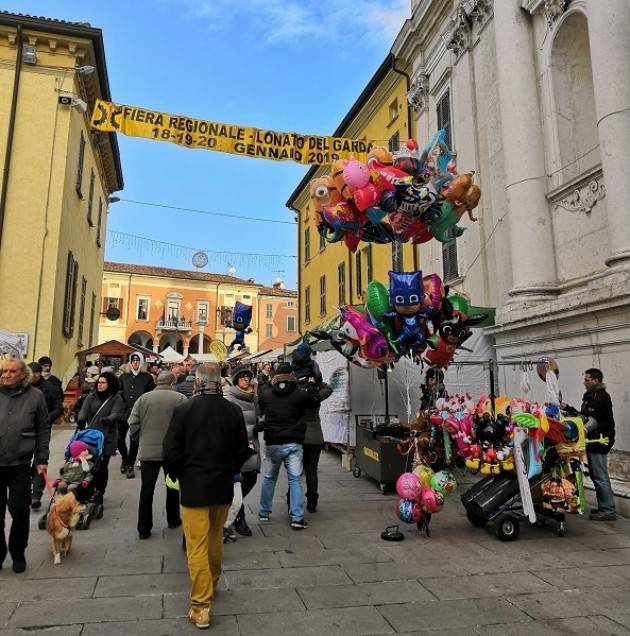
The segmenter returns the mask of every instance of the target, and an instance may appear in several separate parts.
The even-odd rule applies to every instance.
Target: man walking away
[[[259,405],[261,413],[265,416],[263,428],[266,445],[259,513],[259,521],[269,521],[272,510],[272,502],[281,463],[284,464],[288,476],[290,499],[289,504],[290,524],[293,529],[298,530],[306,528],[307,524],[304,518],[304,507],[302,486],[300,481],[303,470],[303,444],[307,424],[301,419],[307,409],[316,407],[319,402],[317,385],[312,381],[307,382],[305,390],[297,390],[295,378],[288,363],[282,363],[278,367],[270,383],[263,386],[259,395]]]
[[[48,416],[48,425],[51,430],[53,423],[63,414],[63,394],[60,388],[53,382],[44,380],[41,375],[42,371],[42,367],[39,363],[33,362],[28,365],[32,374],[30,384],[41,391],[45,399]],[[45,486],[45,481],[43,476],[38,473],[33,466],[31,509],[36,510],[41,507],[41,500]]]
[[[598,506],[596,510],[592,510],[588,519],[600,521],[616,521],[616,510],[614,496],[608,471],[608,454],[614,445],[615,437],[615,426],[612,403],[610,396],[603,381],[603,374],[599,369],[591,368],[584,372],[584,385],[586,389],[583,398],[581,413],[587,420],[585,425],[587,440],[600,440],[587,442],[587,458],[591,478],[595,488]]]
[[[155,487],[160,470],[163,466],[162,450],[163,442],[175,408],[186,401],[186,397],[173,390],[175,376],[169,371],[163,371],[158,375],[156,389],[143,395],[135,402],[128,420],[130,439],[139,441],[139,451],[141,482],[137,528],[140,539],[146,539],[150,537],[153,525],[152,510]],[[166,512],[168,527],[175,528],[181,525],[179,510],[179,492],[167,487],[166,492]]]
[[[163,460],[166,471],[173,478],[179,479],[182,510],[182,517],[191,585],[189,619],[199,628],[208,628],[211,621],[211,606],[215,587],[220,579],[223,544],[223,528],[233,496],[233,478],[250,454],[245,424],[242,412],[237,406],[225,400],[221,394],[220,364],[210,363],[197,366],[195,374],[195,396],[175,409],[163,445]]]
[[[39,474],[46,472],[49,454],[50,430],[44,395],[29,384],[31,371],[20,358],[9,358],[1,361],[0,392],[0,570],[7,554],[7,545],[5,537],[5,517],[7,505],[12,518],[8,546],[13,562],[13,570],[18,574],[26,569],[25,551],[28,543],[30,522],[29,515],[30,489],[31,485],[30,472],[33,461]]]
[[[125,407],[125,413],[124,420],[118,423],[118,449],[122,458],[120,471],[129,479],[135,478],[134,467],[138,451],[138,444],[137,440],[130,439],[129,449],[127,451],[126,439],[128,428],[127,420],[137,399],[142,395],[154,389],[155,383],[150,373],[141,370],[144,359],[141,353],[135,352],[130,355],[131,372],[123,374],[120,378],[121,393]]]
[[[51,373],[52,366],[52,362],[51,358],[47,356],[44,356],[39,358],[37,362],[42,368],[41,374],[44,380],[50,382],[54,384],[62,391],[62,384],[60,379]]]

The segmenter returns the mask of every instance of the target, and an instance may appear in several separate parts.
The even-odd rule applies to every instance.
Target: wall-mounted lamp
[[[108,197],[108,203],[110,204],[119,202],[121,200],[119,197],[115,196],[112,196]]]
[[[85,66],[76,67],[75,69],[78,74],[82,76],[85,76],[90,74],[94,72],[95,68],[94,66],[90,65],[83,65]]]

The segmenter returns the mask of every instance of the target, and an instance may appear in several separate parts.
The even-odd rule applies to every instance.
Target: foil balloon
[[[429,488],[431,484],[431,480],[434,474],[434,472],[428,465],[424,464],[419,464],[413,471],[418,478],[422,487]]]
[[[455,489],[457,484],[453,475],[447,471],[443,470],[434,474],[431,480],[431,488],[445,497],[451,494]]]
[[[396,483],[396,492],[402,499],[415,500],[420,492],[421,484],[418,476],[411,472],[407,472],[400,475]]]
[[[401,499],[398,504],[398,515],[401,521],[412,524],[412,523],[416,523],[421,519],[423,512],[419,503],[413,500]]]
[[[446,142],[446,129],[440,129],[433,137],[420,153],[420,171],[429,178],[437,189],[441,188],[453,178],[455,174],[455,161],[453,155]]]
[[[237,301],[232,314],[232,322],[226,325],[235,330],[235,335],[233,340],[228,347],[228,351],[232,351],[237,346],[242,350],[245,346],[244,338],[247,333],[251,333],[252,329],[249,327],[252,317],[253,307]]]
[[[442,495],[431,488],[426,487],[421,489],[420,498],[420,504],[423,511],[432,514],[440,511],[444,503],[444,499]]]
[[[380,331],[370,323],[366,315],[351,307],[346,308],[340,308],[339,312],[344,322],[339,331],[342,338],[345,338],[348,342],[357,343],[359,354],[364,358],[378,362],[385,362],[390,360],[389,348],[386,339]]]
[[[372,323],[387,339],[389,345],[395,354],[398,354],[398,349],[396,345],[396,335],[392,326],[384,319],[390,310],[389,301],[389,293],[386,287],[378,281],[371,281],[368,285],[366,291],[366,308],[370,319]]]

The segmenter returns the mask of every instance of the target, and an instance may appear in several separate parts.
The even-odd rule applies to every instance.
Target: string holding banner
[[[293,161],[301,164],[328,165],[338,160],[348,160],[352,158],[365,162],[374,142],[366,140],[298,134],[293,132],[279,132],[164,113],[127,105],[118,105],[97,98],[91,121],[91,128],[103,132],[113,132],[160,141],[165,141],[190,148],[204,149],[250,157],[281,161]]]

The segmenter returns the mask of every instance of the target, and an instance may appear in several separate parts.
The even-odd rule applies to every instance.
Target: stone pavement
[[[405,527],[406,541],[388,544],[379,538],[384,526],[395,522],[395,496],[382,496],[376,484],[342,471],[338,453],[322,454],[319,510],[308,516],[309,528],[300,532],[290,530],[283,500],[287,482],[280,482],[271,522],[260,526],[255,517],[258,488],[248,497],[248,518],[255,535],[226,546],[224,561],[225,570],[214,605],[215,619],[210,633],[242,636],[396,634],[626,634],[630,632],[630,521],[622,518],[614,524],[597,523],[570,516],[566,538],[558,538],[551,528],[523,527],[519,541],[501,544],[490,529],[480,530],[468,524],[456,493],[431,523],[431,537],[420,536],[413,526]],[[104,517],[87,531],[75,533],[73,553],[59,566],[53,566],[47,533],[37,530],[35,514],[26,574],[14,575],[8,557],[0,574],[0,636],[35,633],[92,636],[140,635],[163,636],[197,632],[186,620],[188,580],[180,530],[168,530],[161,506],[156,505],[154,535],[147,541],[138,540],[135,528],[140,480],[128,481],[118,473],[119,460],[114,458]],[[54,434],[51,474],[55,476],[69,432],[62,429]]]

